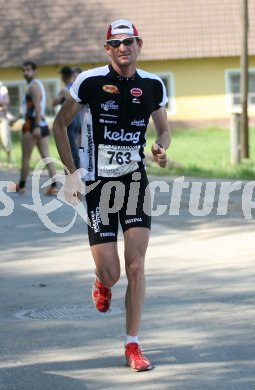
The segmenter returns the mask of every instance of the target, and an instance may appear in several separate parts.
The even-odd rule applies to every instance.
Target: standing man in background
[[[80,133],[81,125],[80,114],[78,113],[67,127],[67,132],[69,140],[72,155],[75,165],[78,170],[79,167],[79,157],[78,148],[77,144]],[[52,105],[54,107],[58,105],[63,105],[63,104],[67,97],[74,80],[78,73],[75,74],[74,70],[67,66],[65,66],[59,71],[62,76],[62,80],[66,87],[60,91],[58,95],[53,101]]]
[[[29,172],[29,166],[32,150],[36,145],[42,158],[46,158],[49,157],[49,140],[48,142],[49,131],[47,123],[45,119],[46,95],[44,87],[41,81],[36,78],[37,65],[32,61],[24,61],[22,69],[24,77],[28,84],[25,97],[25,105],[24,109],[25,113],[25,122],[22,129],[22,160],[21,175],[19,183],[16,186],[16,191],[22,193],[26,191],[26,182]],[[47,164],[49,174],[52,179],[52,185],[45,191],[45,195],[56,195],[58,191],[56,183],[53,178],[56,173],[54,164],[52,162]]]
[[[67,201],[75,205],[81,191],[81,180],[72,159],[66,129],[68,124],[80,110],[83,116],[82,125],[82,142],[80,152],[82,167],[87,169],[86,184],[95,188],[86,194],[87,208],[91,224],[88,228],[90,245],[96,268],[96,275],[92,290],[92,297],[97,310],[104,312],[110,308],[113,287],[120,278],[120,262],[117,245],[118,226],[120,221],[124,233],[125,259],[125,266],[128,283],[125,297],[126,315],[126,327],[125,354],[128,366],[135,371],[143,371],[151,369],[150,360],[144,357],[139,345],[138,333],[140,325],[145,295],[145,256],[149,239],[151,222],[150,213],[146,213],[144,209],[150,210],[150,201],[146,195],[148,183],[144,162],[145,135],[150,116],[152,116],[157,134],[155,142],[152,147],[152,155],[161,168],[167,165],[166,149],[171,145],[165,106],[167,102],[166,89],[161,79],[155,75],[136,68],[136,61],[142,47],[143,42],[131,21],[121,19],[111,23],[108,29],[104,47],[111,60],[111,64],[83,72],[77,78],[70,90],[70,94],[56,117],[53,128],[60,157],[67,171],[64,193]],[[108,224],[103,223],[101,200],[104,196],[104,188],[110,188],[109,208],[118,200],[119,195],[118,186],[123,189],[123,204],[117,208],[115,212],[109,213]],[[132,201],[134,181],[139,191],[136,199]],[[131,197],[132,211],[129,203]]]
[[[8,119],[7,117],[8,111],[8,106],[10,102],[10,100],[8,90],[6,86],[0,81],[0,142],[7,155],[7,161],[8,167],[12,167],[12,162],[11,153],[12,147],[11,136],[11,132]],[[0,166],[2,166],[1,156],[0,158]]]

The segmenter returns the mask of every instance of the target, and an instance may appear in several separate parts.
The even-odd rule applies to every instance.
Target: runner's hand
[[[167,158],[166,151],[163,147],[162,149],[158,144],[154,143],[152,146],[151,150],[154,157],[154,160],[158,163],[160,167],[165,168],[167,164]]]
[[[65,200],[73,205],[77,205],[79,203],[82,191],[82,184],[81,179],[77,171],[76,171],[72,174],[67,174],[65,178],[64,190],[64,194]]]
[[[41,130],[40,126],[35,126],[32,133],[35,138],[41,138]]]

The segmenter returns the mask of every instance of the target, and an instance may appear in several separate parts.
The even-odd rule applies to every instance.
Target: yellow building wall
[[[239,58],[212,58],[208,59],[198,59],[169,61],[155,62],[145,62],[139,64],[143,69],[154,72],[172,72],[174,79],[176,112],[170,117],[174,120],[180,121],[191,120],[197,120],[220,119],[229,118],[230,114],[227,109],[225,75],[225,71],[229,69],[240,69],[240,62]],[[249,58],[249,68],[255,68],[255,56]]]
[[[225,77],[225,71],[228,69],[239,69],[240,65],[239,58],[211,58],[207,59],[173,60],[169,61],[142,61],[138,63],[138,67],[151,72],[160,73],[158,72],[166,73],[170,72],[173,74],[175,95],[174,97],[175,105],[175,111],[169,115],[170,119],[174,121],[192,121],[222,119],[227,119],[231,116],[227,109]],[[62,66],[44,66],[38,69],[38,78],[59,78],[59,71]],[[21,69],[15,68],[0,69],[0,80],[22,80],[22,74]],[[104,64],[76,64],[83,69],[87,69]],[[249,67],[255,68],[255,55],[249,59]]]
[[[37,72],[37,76],[39,79],[42,78],[46,79],[51,78],[60,78],[59,70],[65,65],[50,65],[48,66],[38,66]],[[2,81],[23,80],[22,67],[18,68],[8,68],[2,69],[0,67],[0,80]],[[105,65],[103,64],[81,64],[73,65],[74,64],[70,65],[72,68],[77,67],[79,67],[84,70],[92,68],[98,66]]]

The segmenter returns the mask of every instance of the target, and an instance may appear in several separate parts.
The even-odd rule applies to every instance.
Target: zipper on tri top
[[[124,79],[123,81],[124,85],[123,102],[123,120],[122,127],[125,131],[126,127],[127,105],[127,95],[128,83],[129,79]]]

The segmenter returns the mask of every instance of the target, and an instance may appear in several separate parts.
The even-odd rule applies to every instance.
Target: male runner
[[[121,19],[110,24],[107,34],[107,39],[104,46],[112,64],[83,72],[77,78],[70,90],[70,94],[56,117],[54,124],[54,133],[61,160],[71,174],[66,176],[65,195],[67,201],[75,204],[81,190],[81,183],[72,158],[65,128],[78,111],[82,109],[82,142],[80,152],[80,163],[88,172],[85,178],[87,186],[99,180],[99,184],[86,195],[88,214],[90,218],[89,239],[92,253],[96,267],[96,276],[92,291],[93,300],[97,309],[103,312],[109,310],[111,299],[111,289],[120,278],[120,262],[117,250],[117,239],[118,221],[120,221],[124,234],[125,254],[125,266],[128,283],[125,300],[126,308],[126,334],[125,353],[128,364],[133,371],[149,370],[151,366],[150,361],[143,356],[139,347],[138,332],[141,319],[145,293],[144,261],[150,233],[150,217],[144,212],[145,192],[148,182],[143,161],[144,157],[145,133],[151,114],[157,131],[157,139],[151,149],[155,159],[161,167],[165,167],[167,162],[166,151],[170,143],[170,139],[165,106],[167,100],[165,87],[158,76],[136,69],[136,62],[143,43],[131,21]],[[124,203],[118,212],[109,214],[109,224],[103,224],[101,212],[100,195],[105,199],[105,190],[109,184],[112,189],[109,202],[110,208],[119,196],[118,187],[111,184],[119,183],[120,188],[124,188]],[[134,194],[133,187],[135,181],[140,187],[135,209],[130,207],[129,200]]]
[[[49,150],[48,141],[49,131],[47,123],[44,117],[45,113],[46,99],[46,95],[44,87],[40,80],[36,79],[36,73],[37,65],[31,61],[25,61],[22,68],[24,77],[28,84],[25,99],[25,122],[22,129],[22,162],[20,182],[16,186],[16,191],[22,193],[26,191],[26,182],[29,171],[29,164],[33,148],[36,145],[42,158],[49,157]],[[58,191],[55,181],[53,179],[51,186],[46,190],[45,195],[56,195]],[[54,165],[51,161],[47,166],[51,178],[53,178],[56,173]]]

